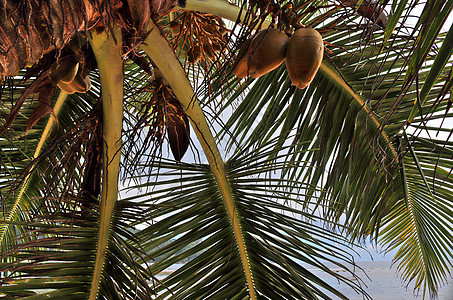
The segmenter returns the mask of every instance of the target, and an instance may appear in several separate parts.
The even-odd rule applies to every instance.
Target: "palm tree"
[[[50,297],[119,299],[180,298],[188,299],[289,298],[313,299],[345,296],[307,269],[313,266],[364,294],[360,282],[326,268],[327,261],[353,274],[347,263],[355,265],[349,249],[369,238],[390,250],[398,249],[395,259],[402,278],[433,298],[450,273],[453,233],[451,157],[453,152],[448,123],[451,107],[453,31],[441,31],[453,7],[453,1],[430,1],[419,5],[418,1],[323,1],[273,2],[257,1],[228,3],[223,0],[175,2],[165,1],[6,1],[2,6],[0,25],[3,41],[0,56],[2,115],[0,186],[3,214],[0,233],[2,256],[0,293],[13,297],[46,298]],[[257,79],[240,79],[232,74],[233,55],[257,28],[276,27],[291,35],[294,29],[306,26],[317,29],[322,35],[326,49],[324,59],[311,85],[302,91],[291,85],[285,64]],[[160,280],[154,276],[177,262],[189,261],[166,278]],[[118,199],[119,176],[134,193]],[[193,160],[184,155],[192,131],[199,142],[192,141]],[[176,160],[166,157],[169,146]]]

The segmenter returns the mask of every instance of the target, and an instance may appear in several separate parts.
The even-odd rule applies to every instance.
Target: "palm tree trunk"
[[[136,18],[137,7],[130,9],[122,0],[51,0],[47,1],[37,0],[2,0],[0,4],[0,83],[4,77],[17,75],[18,71],[37,62],[46,54],[55,49],[60,50],[79,32],[86,32],[96,26],[104,26],[113,28],[114,25],[122,27],[132,23],[125,20],[131,18],[129,11],[132,11],[132,19]],[[148,13],[145,18],[166,14],[175,6],[180,4],[177,0],[150,0]],[[130,6],[137,5],[141,7],[144,1],[138,1],[128,0]]]
[[[0,6],[0,38],[1,42],[0,51],[0,81],[7,76],[15,76],[19,70],[26,66],[36,62],[53,49],[60,49],[71,40],[76,33],[93,25],[96,20],[96,15],[94,5],[88,0],[75,0],[41,1],[36,0],[22,1],[6,0]]]

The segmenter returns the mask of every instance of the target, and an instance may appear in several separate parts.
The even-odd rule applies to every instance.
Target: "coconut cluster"
[[[301,89],[305,88],[310,84],[317,72],[321,64],[323,57],[324,49],[322,37],[316,29],[308,28],[301,28],[295,31],[293,35],[289,38],[286,34],[276,29],[270,29],[260,30],[254,37],[245,41],[241,46],[233,66],[233,74],[241,78],[249,76],[253,78],[257,78],[273,70],[282,64],[286,59],[286,65],[292,84]]]

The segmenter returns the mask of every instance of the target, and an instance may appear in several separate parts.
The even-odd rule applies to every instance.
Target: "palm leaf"
[[[346,263],[353,263],[352,257],[345,248],[335,247],[335,242],[347,244],[346,240],[337,234],[323,227],[321,218],[313,214],[309,206],[301,200],[307,187],[303,185],[296,189],[293,182],[270,178],[268,173],[279,172],[298,161],[285,162],[286,154],[278,155],[276,160],[268,160],[269,155],[276,154],[273,145],[250,152],[238,152],[227,163],[227,173],[236,203],[241,227],[247,246],[247,251],[257,295],[272,299],[279,297],[329,298],[329,292],[341,298],[346,298],[311,272],[310,268],[320,268],[327,274],[349,285],[362,293],[358,284],[323,266],[326,261],[333,263],[339,268],[347,270]],[[145,213],[156,220],[140,232],[141,245],[154,260],[150,260],[152,273],[157,274],[174,264],[189,259],[184,265],[163,280],[157,287],[163,298],[206,298],[210,297],[243,298],[248,295],[243,266],[237,248],[227,210],[214,183],[214,178],[209,168],[204,165],[176,164],[162,159],[156,181],[146,176],[147,182],[135,187],[149,191],[122,201],[135,201],[153,206]]]
[[[134,138],[126,141],[128,149],[134,149],[138,156],[125,160],[125,174],[132,175],[136,169],[128,169],[130,163],[152,173],[133,178],[150,192],[119,201],[114,209],[98,209],[95,200],[88,209],[84,189],[100,188],[98,183],[91,187],[86,183],[90,168],[99,169],[101,160],[93,154],[88,141],[73,139],[86,112],[92,109],[100,95],[99,79],[95,80],[93,94],[72,96],[59,117],[63,129],[56,144],[45,147],[43,155],[32,161],[43,129],[42,121],[24,140],[25,126],[35,104],[28,99],[7,134],[2,136],[0,183],[5,215],[11,212],[11,207],[19,207],[17,218],[8,218],[3,246],[7,251],[1,266],[11,280],[0,288],[11,295],[42,297],[36,290],[49,296],[87,296],[92,285],[91,298],[98,292],[108,299],[127,297],[150,298],[149,273],[141,264],[152,263],[151,270],[157,273],[176,262],[187,259],[188,263],[156,285],[159,296],[170,298],[200,297],[237,298],[254,297],[253,293],[273,299],[282,297],[313,298],[344,297],[312,273],[308,267],[315,267],[362,293],[359,285],[325,267],[326,260],[343,269],[350,260],[349,250],[334,244],[347,245],[349,241],[338,232],[350,233],[353,241],[371,236],[390,248],[401,247],[396,257],[404,279],[434,296],[437,287],[446,281],[451,253],[451,168],[448,164],[452,146],[450,142],[432,139],[433,129],[428,121],[450,117],[448,91],[451,87],[450,36],[439,33],[452,8],[452,1],[426,2],[418,23],[412,28],[405,23],[417,1],[393,2],[387,28],[382,30],[368,18],[355,15],[353,8],[317,1],[295,3],[297,19],[322,31],[330,52],[312,86],[302,91],[291,88],[284,66],[257,80],[249,80],[245,86],[229,74],[228,59],[207,71],[207,65],[197,64],[189,78],[196,83],[199,69],[211,76],[195,93],[205,98],[205,113],[210,109],[217,113],[219,107],[213,96],[222,95],[230,100],[221,104],[225,112],[234,107],[234,112],[219,136],[225,139],[214,142],[201,110],[189,113],[211,166],[180,163],[159,159],[163,152],[152,152],[148,158]],[[135,115],[142,100],[150,97],[138,69],[132,66],[124,84],[140,91],[132,94],[139,103],[126,105],[126,122],[134,130]],[[188,2],[188,9],[207,10],[236,21],[240,8],[221,1],[195,1]],[[193,92],[185,75],[165,70],[180,99],[190,112]],[[18,83],[9,78],[3,88],[2,107],[5,117],[30,81]],[[179,63],[158,32],[160,47],[150,56],[159,67],[165,69],[166,60],[159,57],[165,53],[179,72]],[[232,32],[229,47],[238,47],[237,39],[249,36],[252,28]],[[14,193],[22,177],[30,182],[19,201]],[[219,141],[228,143],[225,168],[217,146]],[[102,198],[112,205],[116,199],[116,188],[110,195]],[[140,227],[140,240],[129,229],[132,224]],[[104,181],[104,188],[116,183],[116,170],[112,178]],[[103,98],[112,95],[103,83]],[[153,52],[149,39],[142,48]],[[52,269],[52,281],[42,273]],[[53,167],[68,161],[68,168]],[[72,242],[83,245],[82,249],[74,249]],[[141,158],[153,164],[139,165]],[[436,43],[442,43],[439,53],[435,50]],[[418,137],[420,131],[428,134],[427,138]],[[83,193],[70,193],[79,186]],[[92,279],[88,267],[96,270]],[[94,250],[99,242],[95,263]],[[250,8],[245,17],[252,18]],[[88,130],[87,135],[99,135]],[[74,284],[83,285],[78,291]]]
[[[345,215],[353,236],[362,237],[371,233],[377,238],[384,223],[383,219],[392,214],[395,204],[401,202],[404,187],[399,185],[401,160],[407,153],[395,147],[396,137],[402,130],[418,96],[418,87],[424,86],[426,80],[425,96],[427,100],[416,111],[421,114],[413,124],[423,131],[427,120],[442,117],[448,102],[441,102],[445,94],[445,86],[443,82],[449,73],[450,66],[443,67],[448,55],[448,41],[436,31],[426,51],[434,54],[432,48],[433,42],[444,44],[443,54],[436,59],[436,69],[429,68],[435,62],[429,59],[423,60],[424,65],[414,66],[412,49],[421,41],[398,31],[386,37],[383,32],[376,31],[363,42],[362,26],[353,27],[349,26],[347,30],[329,31],[323,36],[331,45],[330,64],[325,64],[308,90],[296,91],[290,89],[286,72],[283,67],[255,81],[243,100],[239,101],[244,88],[237,88],[224,109],[239,102],[227,124],[229,130],[235,138],[230,140],[230,145],[250,139],[264,144],[275,136],[280,136],[278,147],[288,143],[288,135],[297,132],[293,143],[297,160],[306,161],[293,177],[315,185],[322,184],[326,189],[324,205],[333,209],[327,209],[327,215],[337,221]],[[433,296],[448,272],[449,262],[435,259],[435,266],[425,267],[425,272],[432,267],[436,269],[436,275],[421,275],[415,281],[418,289],[424,281],[425,292],[429,291]],[[424,254],[413,258],[412,263],[399,265],[405,272],[403,278],[410,282],[418,270],[415,266],[423,265],[433,260],[436,254],[424,250]],[[448,233],[445,237],[435,236],[441,240],[438,247],[440,255],[451,252],[451,245],[444,241],[452,236]],[[417,85],[408,86],[405,76],[411,72],[418,73]],[[433,239],[413,246],[409,253],[421,252]],[[415,220],[407,219],[412,229],[428,226]],[[421,171],[418,179],[427,187],[425,173]],[[452,197],[447,189],[440,197],[445,201]],[[392,243],[389,234],[386,243],[402,245],[396,237]],[[322,150],[297,153],[302,149],[318,149]],[[431,197],[429,188],[424,196],[418,198],[419,202],[426,196]],[[402,262],[401,254],[394,259]],[[335,25],[340,28],[341,23],[334,21]],[[330,27],[328,22],[321,30]],[[304,142],[313,139],[311,145]],[[429,205],[429,197],[424,204]],[[412,182],[417,182],[415,178],[411,178]]]
[[[36,100],[32,98],[26,100],[24,105],[12,126],[2,136],[2,150],[1,171],[2,185],[1,189],[3,212],[3,221],[22,221],[27,220],[26,215],[20,212],[34,206],[33,198],[42,194],[38,191],[46,185],[41,179],[40,173],[49,168],[48,161],[39,156],[40,152],[46,151],[47,141],[56,136],[48,137],[54,121],[52,115],[47,122],[39,122],[26,134],[27,120],[36,106]],[[56,102],[55,113],[61,112],[58,129],[71,127],[74,120],[80,116],[79,112],[87,110],[88,104],[84,101],[78,101],[76,105],[64,105],[60,110],[59,106],[64,102],[64,97],[57,98],[57,92],[51,99]],[[3,86],[2,91],[2,108],[7,116],[9,113],[8,109],[20,95],[30,80],[26,80],[26,74],[22,73],[19,77],[8,79],[8,84]],[[15,226],[3,223],[0,237],[3,247],[9,244],[16,233],[16,229],[10,228]],[[79,109],[74,111],[71,107],[75,106]],[[41,166],[38,162],[44,162]]]
[[[89,296],[92,279],[92,270],[95,264],[94,256],[97,243],[98,221],[99,216],[97,210],[90,209],[87,205],[91,200],[76,198],[49,200],[41,205],[41,215],[35,215],[37,221],[22,223],[15,222],[15,226],[22,226],[25,232],[16,237],[17,245],[4,252],[2,257],[8,257],[9,261],[1,264],[0,267],[3,277],[0,288],[2,294],[11,297],[16,296],[27,296],[33,299],[44,299],[50,297],[70,297],[76,299],[85,299]],[[105,274],[101,287],[104,296],[110,299],[119,299],[139,297],[141,299],[150,299],[152,293],[148,285],[150,275],[148,271],[136,263],[132,258],[132,254],[137,256],[141,253],[136,249],[132,248],[126,240],[134,235],[128,228],[116,223],[112,235],[112,242],[110,246],[105,267]]]
[[[439,140],[429,140],[422,138],[413,137],[402,141],[404,148],[408,148],[408,154],[404,156],[402,168],[398,180],[405,195],[399,195],[390,213],[385,217],[380,239],[383,244],[388,246],[388,250],[399,249],[394,259],[399,264],[398,268],[401,273],[402,278],[408,281],[413,281],[416,289],[423,288],[423,293],[429,293],[431,297],[435,297],[438,291],[434,288],[445,284],[446,278],[450,273],[449,269],[452,265],[450,259],[453,247],[451,236],[451,231],[453,227],[453,219],[451,213],[452,198],[451,196],[452,178],[450,174],[451,166],[449,160],[453,152],[451,143]]]

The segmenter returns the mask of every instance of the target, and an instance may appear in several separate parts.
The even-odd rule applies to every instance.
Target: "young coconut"
[[[267,29],[265,30],[261,30],[253,39],[250,47],[249,54],[250,63],[249,70],[250,77],[257,78],[273,70],[282,64],[285,59],[286,50],[289,39],[285,33],[275,29]]]
[[[276,29],[266,29],[261,31],[249,42],[247,41],[241,46],[233,72],[235,74],[239,77],[245,77],[249,75],[254,78],[257,78],[277,68],[285,59],[286,48],[288,43],[288,38],[286,34]],[[245,53],[241,56],[242,52],[246,52]]]
[[[292,84],[296,86],[300,89],[303,89],[310,84],[317,72],[322,62],[324,50],[323,40],[319,32],[311,28],[301,28],[296,30],[289,40],[286,55],[286,65]]]

